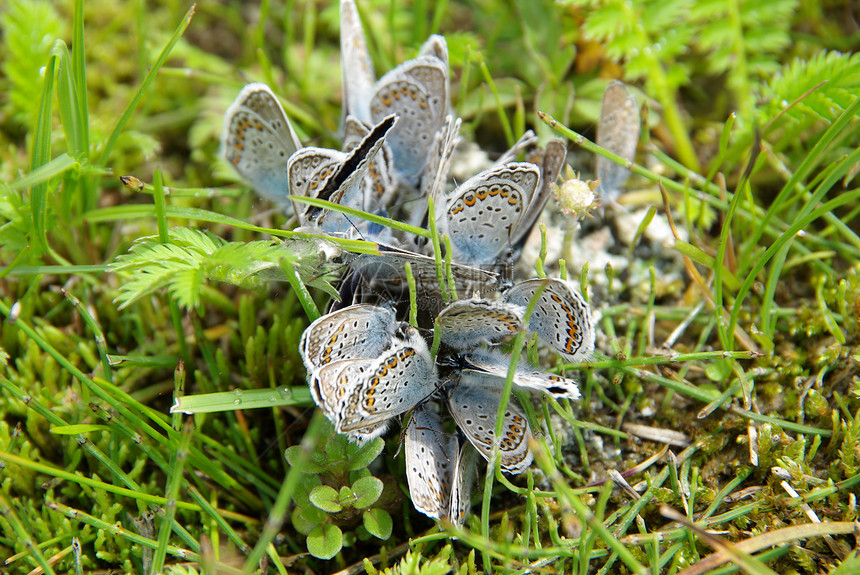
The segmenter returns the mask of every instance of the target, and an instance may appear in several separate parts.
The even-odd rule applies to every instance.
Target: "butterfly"
[[[416,58],[406,61],[377,80],[354,0],[341,0],[341,60],[343,80],[344,117],[354,116],[360,122],[370,125],[391,114],[397,114],[401,120],[388,141],[392,153],[394,167],[402,181],[416,189],[425,173],[425,168],[436,134],[442,127],[449,108],[448,63],[447,46],[443,37],[434,35],[425,42]]]
[[[496,439],[495,432],[496,422],[501,400],[500,390],[494,385],[489,385],[481,379],[473,378],[468,374],[461,374],[458,382],[448,389],[448,407],[459,428],[481,456],[490,461]],[[518,474],[526,470],[534,459],[528,444],[531,431],[522,409],[511,398],[503,414],[502,435],[499,439],[499,454],[501,458],[501,470],[507,473]]]
[[[475,298],[454,301],[441,310],[435,320],[435,329],[438,330],[441,342],[459,350],[473,348],[483,344],[497,343],[516,335],[523,327],[524,307],[499,301]]]
[[[282,106],[269,87],[261,83],[251,83],[244,87],[226,112],[221,139],[221,152],[225,159],[258,194],[283,208],[289,207],[288,198],[290,193],[287,171],[288,159],[302,146]]]
[[[557,179],[566,155],[566,148],[562,140],[551,140],[537,163],[512,161],[497,164],[460,184],[454,191],[436,200],[436,216],[441,233],[447,233],[451,240],[454,260],[475,266],[509,265],[516,260],[527,237],[551,194],[551,185]],[[505,156],[512,158],[516,149],[533,141],[528,134]]]
[[[338,432],[346,433],[385,422],[412,409],[436,391],[438,381],[436,367],[425,342],[415,328],[407,327],[404,338],[395,338],[391,347],[369,363],[364,364],[361,369],[361,375],[349,382],[349,388],[333,410],[339,415],[335,425]]]
[[[595,340],[595,329],[590,307],[581,294],[568,281],[548,278],[527,280],[514,285],[502,296],[505,302],[527,306],[540,288],[544,288],[529,319],[528,330],[538,335],[539,339],[557,351],[566,362],[577,362],[587,360],[594,350]]]
[[[430,517],[440,519],[446,518],[458,525],[463,524],[471,506],[470,498],[476,475],[477,453],[468,441],[461,444],[455,436],[444,433],[440,414],[425,403],[414,410],[405,431],[404,439],[407,481],[413,506],[422,513]]]
[[[597,131],[596,144],[620,156],[630,162],[634,161],[640,134],[640,112],[636,99],[625,84],[619,81],[610,81],[603,95]],[[620,196],[622,187],[630,176],[630,169],[598,154],[595,160],[595,171],[600,183],[600,194],[610,202],[614,202]]]
[[[485,349],[470,352],[461,356],[458,361],[460,369],[461,379],[465,376],[470,383],[479,382],[483,385],[493,387],[501,390],[506,380],[511,361],[510,357],[494,349]],[[571,379],[533,369],[527,366],[518,365],[513,376],[513,383],[519,387],[548,393],[558,398],[579,399],[580,393],[576,381]]]
[[[292,195],[318,198],[352,208],[363,209],[373,200],[367,198],[375,194],[373,181],[370,169],[373,161],[383,147],[385,139],[397,122],[396,116],[392,115],[385,118],[366,133],[363,139],[349,152],[309,146],[298,151],[289,158],[287,169]],[[300,219],[307,225],[313,226],[328,234],[344,234],[352,231],[357,224],[343,214],[315,206],[308,206]]]

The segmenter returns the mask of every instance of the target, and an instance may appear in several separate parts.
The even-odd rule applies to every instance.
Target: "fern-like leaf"
[[[64,35],[64,26],[53,2],[41,0],[7,0],[0,12],[0,29],[3,29],[0,61],[2,61],[0,79],[0,89],[4,94],[3,113],[25,127],[33,126],[39,109],[33,102],[40,102],[42,85],[40,69],[46,65],[54,40]]]
[[[757,109],[757,126],[770,125],[764,136],[773,152],[780,153],[798,146],[811,138],[816,138],[826,126],[843,113],[846,108],[854,102],[860,89],[860,55],[835,52],[823,52],[808,59],[796,59],[782,67],[762,89],[762,102]],[[728,156],[736,158],[745,153],[754,138],[753,125],[744,123],[740,125],[733,137]],[[840,146],[829,151],[830,157],[825,163],[837,159],[848,149],[858,147],[860,140],[855,130],[842,140]]]
[[[204,254],[211,254],[226,243],[222,239],[203,231],[196,230],[189,228],[177,227],[169,230],[168,235],[171,242],[177,245],[186,247]]]
[[[756,96],[753,82],[771,74],[779,67],[779,57],[790,43],[789,33],[798,0],[740,0],[736,2],[725,2],[721,0],[704,0],[692,4],[690,13],[691,23],[697,30],[694,39],[696,51],[703,54],[706,71],[711,74],[727,74],[726,84],[732,94],[734,102],[744,117],[748,118]]]
[[[685,20],[690,0],[570,0],[571,4],[586,5],[590,11],[583,25],[583,33],[586,38],[602,42],[610,59],[624,62],[626,80],[631,81],[644,81],[647,95],[656,99],[662,107],[668,129],[674,141],[676,152],[681,162],[695,170],[699,169],[699,162],[678,104],[677,89],[688,81],[690,64],[681,58],[687,51],[696,28],[688,25]]]
[[[584,6],[589,11],[582,29],[586,38],[604,43],[607,58],[625,62],[625,79],[652,81],[653,66],[657,60],[665,64],[671,64],[686,51],[692,31],[689,26],[680,26],[689,4],[689,0],[571,0],[571,4]],[[686,74],[675,74],[679,78],[685,78]]]
[[[838,52],[823,52],[807,60],[797,59],[782,68],[767,86],[765,96],[769,104],[762,108],[762,118],[772,118],[776,113],[814,87],[820,86],[800,102],[786,112],[786,116],[798,122],[803,122],[810,116],[829,122],[835,119],[855,100],[860,89],[860,53],[846,54]]]
[[[208,233],[188,228],[172,228],[168,234],[169,243],[162,243],[155,237],[140,238],[127,253],[117,257],[108,267],[123,279],[115,300],[122,309],[162,289],[167,289],[171,297],[182,307],[193,308],[200,306],[202,289],[206,281],[220,281],[246,288],[257,288],[266,281],[286,281],[279,265],[281,258],[290,258],[306,284],[322,289],[336,297],[337,292],[328,280],[328,255],[311,239],[286,243],[275,240],[243,243],[229,243]]]
[[[189,266],[178,270],[170,276],[169,281],[168,290],[172,298],[182,307],[190,309],[197,306],[200,301],[201,290],[204,282],[204,270],[200,267],[193,267]]]

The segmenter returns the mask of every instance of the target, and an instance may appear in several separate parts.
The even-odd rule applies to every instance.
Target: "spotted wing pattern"
[[[328,363],[311,373],[309,385],[312,396],[317,406],[321,408],[328,419],[336,425],[343,419],[344,415],[340,410],[346,396],[352,389],[356,383],[362,381],[374,362],[374,359],[343,359]],[[346,434],[353,442],[364,443],[382,435],[387,431],[390,421],[383,421],[366,427],[351,430]]]
[[[401,120],[389,140],[394,159],[394,166],[402,178],[410,185],[416,186],[423,175],[429,151],[447,113],[447,66],[435,56],[421,56],[402,64],[382,77],[378,83],[370,104],[371,120],[376,121],[390,114],[397,114]]]
[[[476,450],[489,461],[492,455],[495,438],[495,430],[497,415],[500,405],[500,391],[485,385],[479,380],[473,381],[469,374],[462,373],[458,384],[450,390],[448,400],[449,408],[459,427]],[[501,470],[507,473],[518,474],[524,472],[534,459],[528,445],[528,437],[532,434],[524,414],[512,398],[506,407],[503,416],[502,435],[499,439]]]
[[[391,347],[374,361],[364,378],[353,387],[339,410],[345,415],[336,427],[340,433],[376,424],[407,412],[435,392],[437,385],[437,377],[435,365],[425,342],[414,328],[409,328],[406,339],[397,339]]]
[[[289,158],[287,169],[290,193],[295,196],[317,197],[328,181],[343,163],[348,155],[336,150],[316,147],[307,147],[299,150]]]
[[[566,281],[558,279],[535,279],[523,281],[511,288],[504,296],[504,300],[510,303],[526,306],[541,286],[545,286],[530,317],[528,329],[537,335],[545,343],[557,351],[567,362],[577,362],[587,360],[594,350],[595,332],[590,307],[581,294]]]
[[[483,343],[496,343],[516,335],[523,327],[524,307],[499,301],[471,298],[452,302],[439,313],[436,320],[436,326],[442,342],[450,346],[460,349],[474,348]]]
[[[259,195],[283,207],[288,205],[287,197],[290,193],[287,171],[288,158],[299,149],[301,145],[279,101],[269,87],[261,83],[252,83],[245,86],[226,112],[221,141],[221,150],[225,158]]]
[[[516,259],[522,246],[544,208],[547,201],[552,194],[552,185],[557,181],[567,155],[567,149],[564,140],[556,138],[549,141],[543,151],[540,164],[541,170],[540,182],[531,200],[525,213],[512,233],[511,242],[517,252]]]
[[[430,517],[438,519],[448,516],[458,452],[458,444],[457,437],[444,432],[440,415],[428,407],[421,406],[414,411],[407,427],[404,441],[407,481],[413,506],[419,511]]]
[[[525,162],[514,162],[482,172],[465,182],[454,191],[447,203],[445,225],[451,240],[455,260],[478,266],[495,264],[504,251],[511,246],[512,236],[528,206],[539,182],[540,172],[536,165]]]
[[[398,325],[392,311],[386,308],[371,305],[357,304],[339,310],[321,317],[314,322],[304,331],[300,343],[300,350],[306,369],[310,372],[333,361],[353,357],[376,357],[390,346]]]

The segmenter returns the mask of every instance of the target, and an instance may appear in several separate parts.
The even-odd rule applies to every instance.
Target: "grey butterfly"
[[[393,199],[398,189],[399,181],[393,165],[393,157],[389,146],[383,141],[382,145],[370,163],[367,172],[363,197],[364,205],[360,208],[364,211],[375,214],[384,212]],[[350,152],[359,147],[371,132],[369,128],[352,116],[348,116],[345,121],[342,148],[344,152]]]
[[[459,140],[458,133],[462,122],[460,118],[454,119],[451,115],[447,115],[442,127],[436,134],[432,145],[428,153],[424,176],[421,182],[419,197],[423,203],[410,214],[409,222],[414,225],[422,225],[427,209],[426,203],[428,198],[433,198],[437,223],[444,214],[445,202],[445,186],[455,148]]]
[[[495,440],[495,430],[497,415],[500,405],[500,390],[470,373],[465,372],[460,374],[459,382],[449,389],[448,396],[449,409],[459,428],[478,452],[490,462]],[[505,473],[517,474],[525,471],[534,459],[528,445],[528,438],[532,435],[524,414],[512,397],[504,411],[502,433],[499,442],[500,467]]]
[[[221,152],[224,157],[258,194],[283,208],[288,207],[289,184],[287,176],[287,159],[302,147],[279,101],[269,87],[261,83],[252,83],[245,86],[226,112],[221,140]]]
[[[370,130],[361,142],[348,153],[323,148],[307,147],[294,154],[288,162],[288,176],[293,194],[319,198],[348,207],[363,209],[368,202],[366,196],[373,193],[373,183],[368,174],[373,161],[385,142],[385,138],[397,121],[393,115],[385,118]],[[310,206],[305,209],[302,219],[304,223],[317,227],[326,233],[344,233],[352,231],[357,224],[339,212]]]
[[[504,300],[510,303],[526,306],[541,287],[545,287],[529,319],[528,329],[537,334],[540,339],[559,353],[566,362],[577,362],[587,360],[594,351],[595,337],[594,322],[590,307],[581,294],[568,281],[547,278],[527,280],[514,286],[504,294]]]
[[[342,411],[348,394],[352,392],[355,386],[363,382],[367,374],[374,364],[376,359],[362,358],[350,358],[333,361],[322,366],[309,374],[309,386],[313,400],[337,429],[346,416]],[[345,432],[351,441],[358,443],[364,443],[382,435],[387,431],[391,420],[385,420],[362,427],[357,427]]]
[[[507,377],[511,358],[495,349],[474,351],[461,357],[461,374],[465,373],[470,377],[470,381],[480,380],[483,385],[494,387],[501,390]],[[558,398],[578,399],[580,395],[579,389],[575,380],[533,369],[528,366],[518,364],[513,377],[513,383],[520,387],[548,393]]]
[[[367,43],[353,0],[341,0],[341,52],[344,98],[344,117],[352,116],[365,124],[372,124],[391,114],[397,114],[401,120],[389,139],[395,168],[403,181],[416,189],[422,178],[430,149],[448,111],[448,55],[445,40],[440,36],[431,36],[422,47],[418,57],[403,63],[376,81],[372,61],[367,49]]]
[[[353,116],[356,120],[365,124],[371,123],[370,107],[370,100],[373,94],[376,81],[373,63],[367,47],[367,43],[356,6],[354,0],[340,0],[340,42],[341,54],[343,105],[344,117]]]
[[[468,440],[461,443],[454,471],[450,505],[449,518],[454,524],[463,525],[471,507],[471,494],[476,481],[478,453]]]
[[[305,329],[300,340],[300,352],[306,368],[310,372],[333,361],[350,358],[365,357],[375,358],[391,346],[398,324],[392,311],[383,307],[370,305],[356,304],[320,317]]]
[[[358,254],[350,261],[350,265],[366,287],[377,293],[398,301],[407,287],[405,269],[405,264],[409,263],[418,287],[427,304],[441,305],[436,270],[436,260],[432,257],[407,250],[398,247],[377,242],[378,254]],[[452,262],[451,271],[458,293],[470,293],[498,290],[503,278],[497,273],[479,268]],[[426,309],[434,314],[440,310],[431,307]]]
[[[458,451],[457,437],[444,432],[440,415],[429,406],[422,405],[415,409],[406,428],[404,441],[407,481],[413,506],[422,513],[432,518],[441,519],[449,515]]]
[[[497,343],[516,335],[523,327],[524,307],[504,302],[474,298],[453,301],[438,314],[435,324],[442,342],[457,349],[469,349],[484,344]]]
[[[505,250],[511,246],[521,220],[531,201],[540,180],[540,168],[534,164],[526,162],[512,162],[483,171],[457,187],[446,202],[445,214],[440,227],[450,236],[454,261],[480,266],[495,264]]]
[[[597,132],[596,144],[620,156],[629,162],[634,161],[640,134],[640,111],[636,100],[626,85],[622,82],[614,80],[608,84],[603,96]],[[595,161],[595,170],[600,183],[600,195],[610,202],[617,200],[623,187],[630,175],[630,170],[624,166],[616,163],[609,159],[598,155]]]
[[[538,164],[530,162],[510,162],[497,165],[471,178],[456,188],[445,200],[443,211],[436,211],[441,231],[450,235],[455,260],[478,266],[509,264],[516,260],[527,237],[551,194],[551,186],[557,179],[566,155],[566,148],[562,140],[553,140],[548,143],[546,150],[537,157]],[[523,142],[532,142],[528,137]]]
[[[432,518],[447,519],[458,526],[464,523],[471,506],[471,493],[475,482],[477,470],[477,453],[468,441],[461,443],[456,436],[445,433],[440,416],[431,403],[425,403],[415,409],[406,428],[404,440],[407,480],[413,505],[417,510]]]
[[[381,423],[408,411],[426,399],[436,391],[438,382],[436,368],[425,341],[414,328],[408,327],[404,339],[395,338],[393,345],[369,365],[363,378],[356,382],[334,410],[342,417],[336,424],[337,431],[345,433]]]

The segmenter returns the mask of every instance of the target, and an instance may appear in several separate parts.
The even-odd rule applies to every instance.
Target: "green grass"
[[[378,72],[412,56],[428,33],[445,33],[451,53],[453,106],[464,118],[463,136],[499,153],[526,128],[567,138],[586,172],[596,155],[613,156],[592,143],[603,87],[611,76],[630,82],[644,108],[643,135],[629,188],[636,208],[681,230],[674,248],[661,248],[640,228],[632,245],[618,245],[624,269],[570,268],[602,315],[595,361],[554,368],[581,375],[583,399],[577,403],[548,399],[525,405],[532,427],[552,421],[533,447],[536,465],[514,479],[490,468],[465,527],[437,526],[410,507],[396,433],[370,468],[311,405],[297,346],[305,325],[325,308],[333,289],[319,250],[374,253],[371,242],[322,241],[281,229],[285,221],[244,188],[217,155],[221,116],[242,85],[253,79],[267,82],[280,96],[303,142],[334,146],[340,114],[338,7],[293,0],[284,4],[49,2],[9,0],[0,7],[0,310],[0,558],[3,572],[327,573],[350,567],[406,573],[534,572],[597,573],[797,572],[850,573],[858,568],[852,550],[860,480],[860,350],[860,243],[855,175],[860,156],[858,37],[840,3],[779,0],[692,3],[685,0],[394,3],[370,0],[359,2]],[[313,504],[318,483],[375,499],[368,507],[326,512]],[[568,273],[547,251],[568,259],[581,247],[569,225],[562,242],[545,237],[537,275]],[[691,441],[668,450],[630,424],[683,433]],[[308,532],[319,549],[329,548],[336,526],[344,548],[329,561],[308,556]],[[420,231],[379,220],[434,240],[440,284],[447,278],[435,224]],[[514,342],[537,361],[535,344],[521,337]],[[625,481],[638,487],[636,497],[614,486]],[[177,400],[195,414],[169,413]]]

